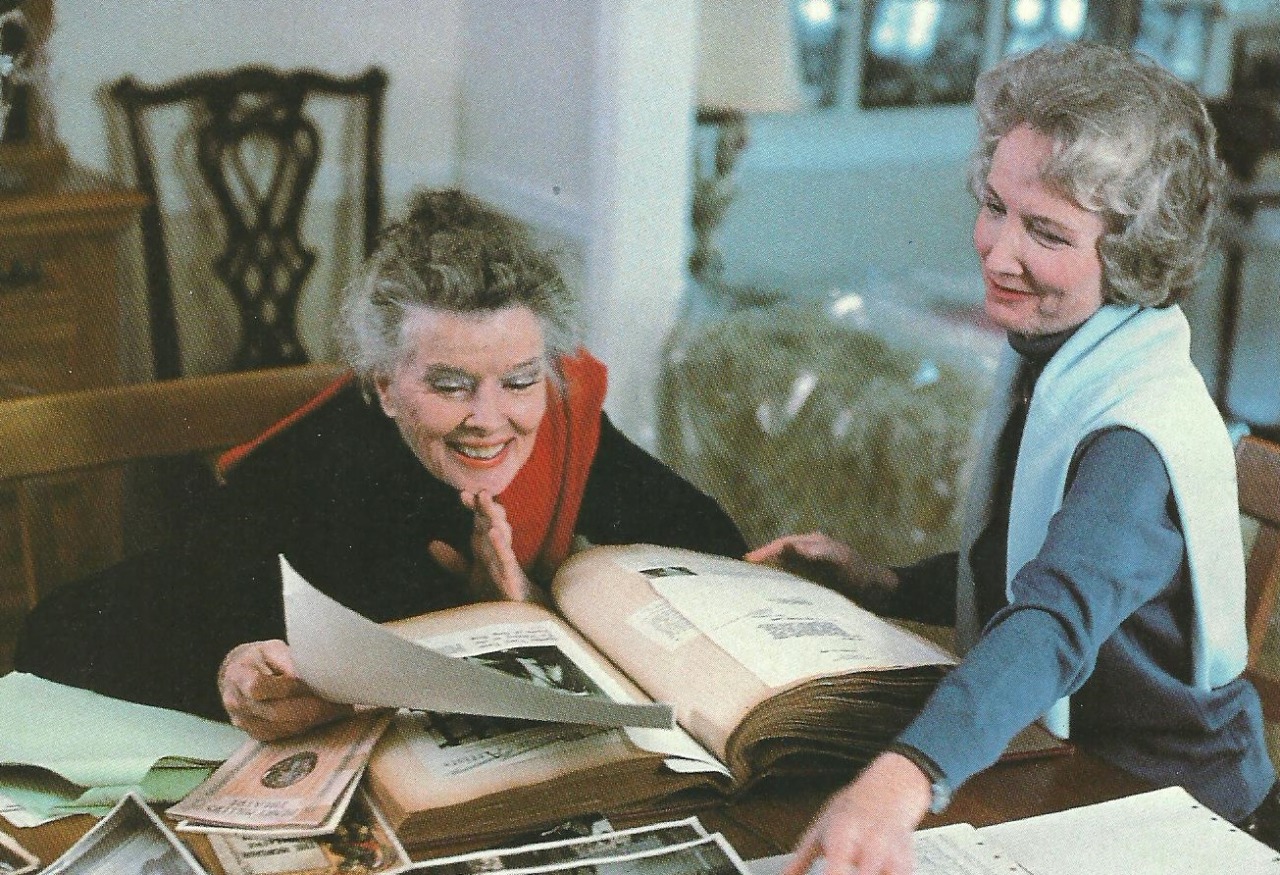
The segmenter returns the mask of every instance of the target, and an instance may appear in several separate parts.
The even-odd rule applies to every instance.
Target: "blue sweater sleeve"
[[[1061,507],[1051,521],[1039,555],[1018,571],[1012,583],[1010,604],[993,615],[976,646],[940,684],[924,708],[898,739],[935,761],[953,789],[997,760],[1010,739],[1062,697],[1075,691],[1089,678],[1102,645],[1132,613],[1176,581],[1184,556],[1184,543],[1172,501],[1170,481],[1158,452],[1145,437],[1129,429],[1118,428],[1099,433],[1083,443]]]

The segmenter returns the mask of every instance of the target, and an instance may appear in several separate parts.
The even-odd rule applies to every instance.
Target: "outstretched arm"
[[[887,752],[880,755],[850,784],[830,798],[798,843],[793,860],[782,875],[803,875],[820,858],[825,858],[825,875],[911,875],[915,862],[911,836],[929,807],[931,798],[931,781],[911,760],[897,753]]]

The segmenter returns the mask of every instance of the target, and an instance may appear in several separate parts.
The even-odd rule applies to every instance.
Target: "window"
[[[1198,84],[1205,72],[1205,55],[1220,12],[1216,0],[933,0],[792,0],[801,68],[810,105],[815,108],[848,107],[872,108],[946,105],[970,102],[977,74],[1000,57],[1030,50],[1047,42],[1082,39],[1131,46],[1154,57],[1182,79]]]

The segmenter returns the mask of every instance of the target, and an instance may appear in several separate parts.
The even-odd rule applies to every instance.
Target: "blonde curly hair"
[[[1043,47],[1005,60],[978,78],[975,101],[979,122],[979,143],[970,161],[969,186],[980,199],[997,144],[1010,131],[1025,124],[1053,140],[1053,152],[1043,171],[1044,182],[1105,220],[1106,229],[1097,246],[1103,269],[1103,291],[1106,302],[1160,307],[1175,303],[1189,295],[1207,258],[1212,228],[1218,214],[1225,170],[1216,153],[1216,131],[1197,92],[1147,57],[1097,44],[1070,43]]]

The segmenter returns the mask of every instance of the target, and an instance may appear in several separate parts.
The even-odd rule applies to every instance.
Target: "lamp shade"
[[[699,106],[750,113],[789,112],[803,107],[792,15],[786,0],[701,0],[699,22],[700,62],[697,93]]]

